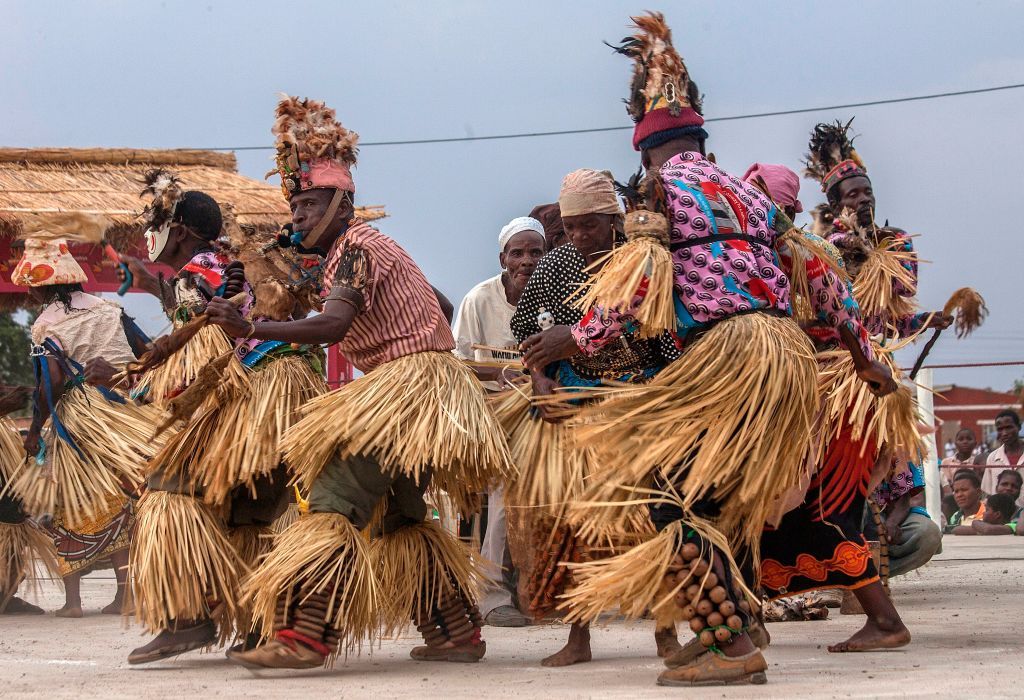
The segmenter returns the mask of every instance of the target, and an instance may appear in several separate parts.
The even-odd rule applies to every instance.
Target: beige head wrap
[[[558,202],[562,217],[590,214],[622,214],[615,192],[612,175],[607,171],[599,171],[588,169],[581,169],[568,174],[563,180]]]

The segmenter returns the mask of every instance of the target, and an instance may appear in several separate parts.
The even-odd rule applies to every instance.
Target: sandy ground
[[[220,652],[194,653],[142,668],[129,668],[124,659],[131,648],[146,641],[138,628],[126,628],[119,618],[98,614],[113,594],[113,580],[108,571],[87,578],[83,590],[86,617],[74,621],[51,616],[0,617],[0,687],[1,697],[178,697],[188,695],[215,697],[440,697],[652,697],[686,693],[694,697],[778,698],[943,697],[1024,697],[1021,615],[1024,608],[1024,538],[1002,537],[984,538],[946,537],[944,553],[923,570],[894,581],[894,596],[915,639],[907,649],[882,653],[831,655],[824,646],[844,638],[860,627],[860,618],[836,615],[825,621],[770,624],[773,644],[766,654],[770,665],[768,686],[691,690],[660,688],[653,683],[662,666],[654,654],[651,622],[614,621],[593,631],[594,662],[569,668],[548,670],[538,664],[540,658],[560,648],[568,631],[560,625],[512,629],[484,628],[489,647],[486,660],[476,665],[418,663],[408,658],[412,636],[388,642],[329,671],[253,673],[229,664]],[[62,594],[52,585],[41,593],[42,604],[50,611],[61,606]]]

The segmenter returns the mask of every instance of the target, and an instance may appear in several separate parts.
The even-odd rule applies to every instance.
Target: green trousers
[[[357,528],[362,529],[370,522],[374,509],[383,497],[387,496],[387,508],[382,524],[383,532],[388,533],[407,525],[423,522],[426,516],[426,504],[423,497],[430,480],[428,471],[418,484],[405,474],[396,474],[383,470],[375,457],[368,455],[356,455],[342,459],[336,455],[325,467],[312,486],[309,496],[309,509],[311,513],[335,513],[347,516]]]

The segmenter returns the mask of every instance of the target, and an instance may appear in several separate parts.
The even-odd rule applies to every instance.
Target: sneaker
[[[758,685],[767,683],[766,673],[767,664],[759,648],[743,656],[729,657],[710,652],[703,654],[688,665],[664,671],[658,677],[657,684],[663,686],[680,686],[684,687],[701,686],[752,684]]]
[[[678,651],[665,658],[663,663],[669,668],[677,668],[691,663],[703,654],[707,652],[707,648],[701,643],[698,637],[694,637]],[[764,626],[756,622],[747,629],[748,635],[753,643],[760,649],[766,649],[770,643],[770,635]]]
[[[485,624],[497,627],[524,627],[529,625],[531,621],[517,609],[510,605],[503,605],[491,610],[485,617]]]
[[[278,640],[273,640],[263,645],[247,651],[228,650],[227,657],[233,662],[249,669],[270,668],[295,669],[310,669],[323,666],[325,657],[313,649],[301,643],[297,642],[291,645]]]
[[[480,641],[453,647],[443,647],[439,648],[424,645],[416,647],[409,652],[412,659],[419,661],[442,661],[460,663],[475,663],[482,659],[486,652],[486,642]]]
[[[180,628],[173,630],[163,630],[149,643],[132,651],[128,657],[128,663],[132,665],[144,664],[169,658],[194,650],[199,649],[212,645],[217,640],[217,627],[210,619],[190,627]]]

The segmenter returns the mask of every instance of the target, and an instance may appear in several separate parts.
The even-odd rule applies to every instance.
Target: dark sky
[[[602,44],[627,35],[628,15],[648,8],[642,4],[618,2],[255,2],[3,1],[0,34],[0,122],[6,146],[240,147],[272,145],[269,129],[278,91],[324,99],[365,142],[629,125],[621,100],[626,94],[631,65]],[[875,183],[880,218],[913,232],[923,258],[920,297],[926,307],[939,307],[957,286],[973,285],[987,297],[992,314],[987,325],[968,342],[944,336],[930,358],[937,362],[1024,360],[1024,319],[1019,309],[1024,262],[1017,236],[1022,148],[1018,122],[1024,109],[1024,90],[929,101],[710,124],[710,146],[724,167],[741,174],[752,161],[779,162],[797,168],[815,121],[856,116],[857,144]],[[1020,2],[682,2],[662,3],[677,45],[704,94],[708,118],[846,103],[1024,82],[1024,5]],[[391,217],[379,225],[412,253],[433,282],[457,302],[473,284],[497,272],[496,234],[508,220],[556,197],[562,175],[579,167],[610,169],[623,179],[639,164],[627,131],[608,133],[455,144],[364,147],[356,173],[358,202],[387,205]],[[936,381],[1006,389],[1024,368],[937,370]],[[259,179],[271,165],[270,151],[239,151],[240,171]],[[154,305],[129,303],[151,330],[161,327]],[[804,180],[801,199],[810,206],[822,199],[814,183]]]

